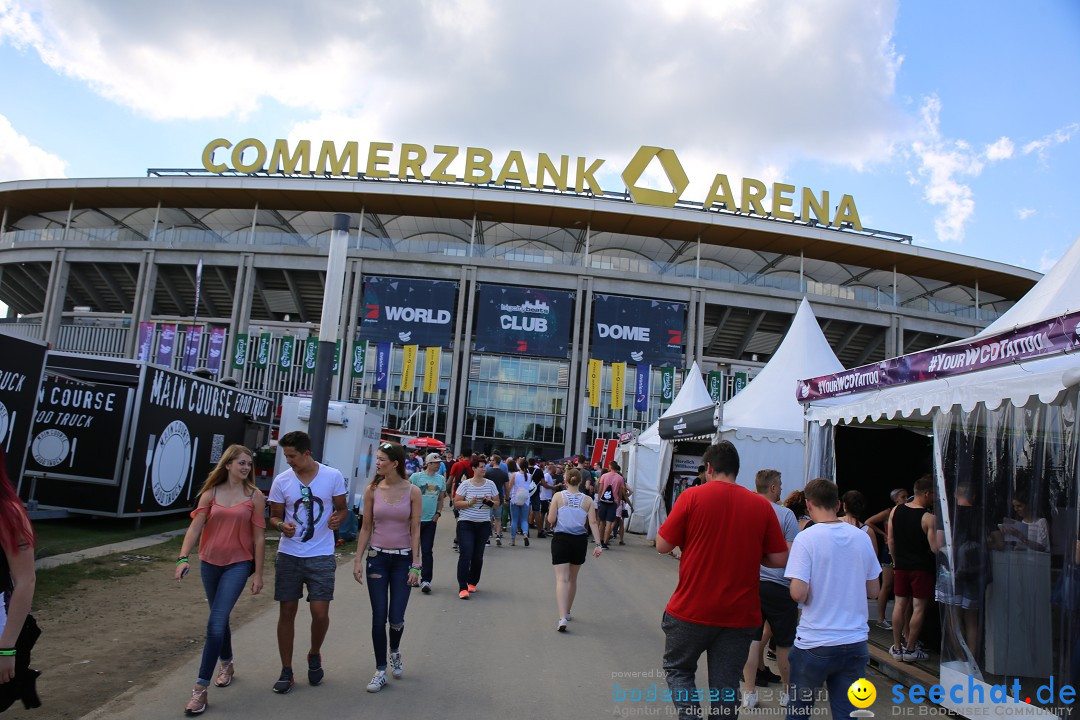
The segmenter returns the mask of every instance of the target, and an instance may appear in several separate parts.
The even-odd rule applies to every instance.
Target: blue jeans
[[[529,531],[528,522],[529,504],[517,505],[511,503],[509,507],[511,516],[510,532],[512,539],[516,534],[519,529],[523,536],[527,536]]]
[[[788,709],[788,720],[809,717],[815,702],[815,694],[823,685],[827,688],[832,718],[847,718],[854,709],[847,696],[848,689],[856,680],[865,677],[869,656],[866,641],[852,644],[801,649],[793,647],[790,653],[790,677],[792,688]]]
[[[459,540],[459,557],[457,575],[459,590],[466,590],[469,584],[475,585],[479,583],[483,565],[485,545],[491,533],[491,523],[486,521],[457,521],[457,533]]]
[[[425,582],[431,582],[433,575],[433,550],[437,526],[436,521],[422,521],[420,525],[420,544],[422,563],[421,581]]]
[[[368,593],[372,609],[372,640],[377,670],[385,670],[387,665],[387,622],[389,619],[389,646],[393,653],[399,649],[404,627],[404,617],[411,590],[407,582],[409,569],[412,562],[412,554],[400,555],[376,552],[373,557],[369,555],[366,559]]]
[[[711,626],[688,622],[674,617],[665,612],[662,621],[662,628],[665,634],[663,665],[678,719],[703,717],[702,698],[710,701],[709,716],[738,718],[739,696],[739,681],[752,641],[760,638],[760,627],[739,628]],[[703,652],[707,655],[709,688],[700,692],[696,686],[695,677],[699,660]]]
[[[218,659],[229,661],[233,659],[229,621],[230,614],[245,586],[253,566],[253,561],[247,560],[223,566],[214,565],[207,562],[200,563],[200,574],[209,606],[206,640],[203,651],[197,683],[208,687]]]

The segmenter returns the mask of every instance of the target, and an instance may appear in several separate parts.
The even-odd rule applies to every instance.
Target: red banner
[[[599,465],[603,457],[606,441],[601,438],[595,441],[593,451],[591,457],[591,463],[595,466]]]

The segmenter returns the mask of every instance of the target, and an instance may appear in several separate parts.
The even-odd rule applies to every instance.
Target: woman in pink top
[[[400,444],[383,442],[377,446],[376,477],[365,490],[363,501],[363,518],[354,564],[354,578],[362,585],[366,569],[372,613],[372,639],[377,671],[367,686],[368,692],[378,692],[386,685],[387,651],[388,642],[386,625],[389,620],[389,650],[393,676],[398,679],[404,675],[400,647],[404,626],[404,617],[412,587],[419,586],[421,571],[420,544],[420,526],[422,511],[422,493],[419,487],[410,483],[405,473],[406,453]]]
[[[604,549],[608,549],[608,543],[613,529],[618,507],[623,500],[623,489],[626,483],[620,472],[620,466],[613,460],[610,464],[610,471],[606,473],[600,478],[598,486],[598,517],[601,541],[601,545]]]
[[[206,710],[209,681],[219,657],[221,665],[213,684],[223,688],[231,684],[234,673],[229,616],[251,575],[251,594],[257,594],[263,586],[265,496],[255,486],[252,476],[252,451],[240,445],[231,445],[224,452],[202,487],[196,509],[191,513],[192,521],[185,535],[174,575],[179,582],[189,571],[188,554],[201,534],[199,547],[200,573],[210,608],[206,639],[197,681],[185,710],[187,715],[199,714]]]

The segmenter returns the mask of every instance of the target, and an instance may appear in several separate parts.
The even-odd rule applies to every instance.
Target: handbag
[[[0,685],[0,712],[4,711],[17,700],[21,700],[25,708],[29,709],[41,707],[41,702],[36,691],[36,681],[40,673],[29,667],[31,650],[42,633],[32,614],[27,615],[15,645],[16,651],[15,676],[10,682]]]

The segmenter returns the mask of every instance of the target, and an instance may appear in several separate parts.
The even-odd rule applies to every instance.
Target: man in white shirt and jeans
[[[833,718],[846,718],[854,709],[848,698],[848,688],[857,680],[864,677],[869,659],[867,646],[868,630],[868,608],[866,600],[878,597],[880,568],[870,538],[865,532],[837,518],[839,499],[836,484],[819,477],[807,484],[804,490],[808,511],[815,524],[797,534],[792,544],[785,574],[791,581],[790,594],[802,610],[790,659],[792,689],[788,710],[789,720],[809,716],[812,711],[815,691],[824,684],[827,688]]]

